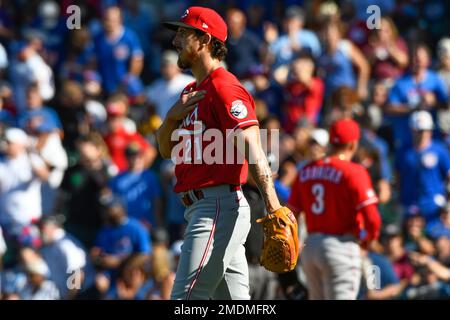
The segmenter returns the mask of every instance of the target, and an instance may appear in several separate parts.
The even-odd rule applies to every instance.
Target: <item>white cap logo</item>
[[[435,167],[438,163],[438,158],[436,154],[432,152],[428,152],[422,156],[422,162],[423,166],[427,168],[431,168]]]
[[[206,29],[208,28],[208,25],[207,24],[203,22],[202,27]]]

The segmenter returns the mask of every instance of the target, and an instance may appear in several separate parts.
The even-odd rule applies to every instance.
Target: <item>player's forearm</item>
[[[263,198],[265,202],[266,207],[269,213],[273,212],[281,207],[278,197],[277,197],[270,167],[264,154],[261,149],[260,155],[254,162],[249,164],[249,171],[257,186],[260,191]]]
[[[168,118],[166,118],[157,132],[157,136],[158,148],[160,153],[162,157],[167,159],[171,158],[171,153],[172,149],[177,142],[171,140],[172,132],[178,128],[178,121],[173,120]]]
[[[262,148],[260,137],[259,127],[255,125],[244,129],[235,136],[235,143],[239,152],[244,155],[249,165],[249,171],[257,186],[261,193],[268,211],[270,213],[280,208],[281,206],[276,193],[272,177],[272,173],[265,154]]]
[[[259,190],[260,191],[266,205],[266,207],[269,213],[273,212],[281,207],[280,202],[276,193],[275,188],[272,177],[272,170],[271,170],[265,154],[259,143],[252,143],[248,144],[249,152],[247,158],[249,171]],[[257,141],[259,141],[259,135],[258,133]]]

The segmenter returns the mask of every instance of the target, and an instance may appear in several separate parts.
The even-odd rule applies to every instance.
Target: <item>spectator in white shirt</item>
[[[20,234],[22,229],[40,218],[42,213],[41,206],[41,182],[48,180],[49,172],[47,167],[41,157],[34,153],[30,153],[27,149],[28,143],[28,137],[26,133],[20,129],[14,128],[10,128],[5,131],[6,146],[4,158],[0,160],[0,225],[12,236]]]
[[[29,128],[32,139],[31,145],[43,159],[49,170],[49,176],[47,181],[42,184],[41,192],[42,196],[42,210],[43,214],[49,214],[53,213],[58,189],[64,176],[64,173],[68,166],[68,157],[62,143],[58,128],[49,122],[34,122],[32,118],[30,122],[37,125],[30,125]]]
[[[27,274],[27,282],[25,286],[18,292],[19,299],[24,300],[58,300],[60,297],[58,290],[55,284],[51,280],[47,280],[50,274],[50,271],[47,265],[43,259],[39,257],[37,257],[25,265],[25,269]]]
[[[2,229],[0,226],[0,270],[1,268],[2,262],[2,258],[5,253],[7,249],[5,241],[3,237]]]
[[[8,66],[8,56],[6,51],[3,45],[0,42],[0,69],[3,70],[7,68]]]
[[[72,299],[81,291],[87,290],[93,285],[94,275],[94,269],[85,250],[79,241],[71,235],[66,233],[62,227],[63,217],[58,215],[46,216],[40,221],[42,239],[43,245],[41,249],[41,253],[49,268],[51,276],[50,278],[56,285],[60,293],[61,299]]]
[[[27,89],[30,85],[35,84],[38,86],[40,96],[45,101],[52,99],[55,93],[55,89],[53,75],[53,71],[39,54],[37,50],[42,45],[39,39],[34,39],[24,43],[19,44],[17,55],[10,66],[11,78],[16,106],[18,114],[26,109],[26,93]]]
[[[147,90],[147,97],[149,102],[155,106],[156,112],[161,119],[165,118],[166,114],[175,102],[179,99],[181,92],[187,85],[195,80],[192,76],[182,73],[177,64],[178,58],[178,54],[174,51],[168,50],[163,53],[161,61],[161,67],[162,77],[154,81]]]

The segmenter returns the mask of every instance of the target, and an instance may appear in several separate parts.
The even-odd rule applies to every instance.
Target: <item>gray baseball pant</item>
[[[319,233],[312,233],[306,240],[305,246],[300,258],[302,268],[305,275],[308,289],[309,299],[314,300],[355,300],[359,290],[362,272],[362,261],[360,248],[355,237],[350,235],[344,236],[327,235]]]
[[[233,299],[246,300],[250,299],[248,266],[245,254],[244,244],[250,229],[250,208],[241,190],[231,192],[228,184],[201,189],[204,197],[185,209],[185,218],[188,223],[185,233],[182,250],[171,297],[173,299],[191,299],[196,300],[219,299],[226,300]]]

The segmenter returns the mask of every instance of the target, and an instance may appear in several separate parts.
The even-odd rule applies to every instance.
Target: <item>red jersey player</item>
[[[358,164],[350,162],[358,147],[358,141],[360,137],[360,130],[358,125],[355,121],[348,119],[335,121],[330,130],[330,141],[332,145],[332,150],[329,156],[312,162],[300,169],[298,176],[294,182],[289,200],[289,205],[295,212],[304,212],[308,235],[302,255],[301,261],[307,280],[310,299],[356,299],[361,276],[361,256],[359,242],[366,244],[378,237],[381,221],[376,205],[378,200],[372,186],[371,180],[365,168]],[[364,229],[366,235],[362,236]]]
[[[239,163],[236,159],[227,164],[225,151],[221,157],[222,161],[212,162],[208,165],[202,165],[195,160],[206,162],[209,160],[203,157],[208,155],[203,152],[208,145],[214,142],[201,135],[207,129],[218,129],[222,134],[223,138],[222,150],[226,150],[226,138],[230,130],[241,129],[259,124],[255,114],[255,105],[251,96],[231,73],[221,67],[216,69],[200,84],[192,83],[185,88],[184,93],[202,90],[208,92],[207,98],[200,100],[188,117],[182,121],[180,128],[189,133],[189,139],[184,142],[192,146],[187,148],[183,145],[181,151],[190,154],[183,154],[183,159],[176,167],[177,184],[175,186],[175,192],[184,192],[196,188],[201,188],[221,184],[240,185],[246,182],[248,171],[248,166],[246,162]],[[196,124],[202,127],[196,128]]]
[[[172,43],[179,53],[178,67],[192,71],[196,81],[186,87],[177,103],[170,109],[157,134],[159,149],[163,157],[177,160],[175,171],[177,180],[175,191],[180,194],[186,207],[185,216],[187,224],[181,255],[172,292],[171,299],[249,299],[249,278],[244,246],[250,227],[250,208],[240,188],[241,184],[246,182],[249,171],[265,199],[267,211],[271,213],[282,208],[277,197],[271,176],[271,171],[261,145],[260,134],[252,97],[232,74],[222,68],[221,63],[226,53],[227,25],[214,10],[201,7],[189,7],[178,22],[165,23],[168,27],[178,31]],[[215,159],[207,159],[214,152],[207,152],[213,141],[207,137],[211,132],[220,133],[221,144],[214,140]],[[233,157],[229,157],[228,140],[238,143],[232,145]],[[235,153],[234,149],[240,150],[241,158]],[[242,156],[254,161],[245,162]]]

